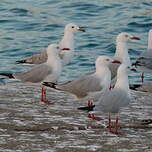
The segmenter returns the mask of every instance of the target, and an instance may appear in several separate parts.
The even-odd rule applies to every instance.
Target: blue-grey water
[[[115,49],[115,40],[117,35],[121,32],[127,32],[141,38],[141,41],[130,42],[128,45],[130,57],[133,63],[139,54],[147,48],[147,40],[148,32],[152,27],[152,1],[150,0],[100,0],[50,0],[0,0],[0,7],[0,71],[5,72],[18,72],[23,71],[29,67],[22,65],[18,65],[14,62],[16,61],[40,52],[50,44],[59,42],[63,35],[63,30],[66,24],[73,22],[86,29],[86,33],[75,33],[75,56],[72,62],[68,65],[64,67],[60,81],[63,81],[75,78],[84,73],[89,72],[94,70],[94,63],[98,55],[106,55],[113,56]],[[69,130],[62,129],[59,131],[52,130],[38,131],[28,131],[24,128],[17,132],[14,128],[26,126],[27,127],[35,125],[39,126],[43,124],[53,126],[81,125],[86,125],[92,122],[85,118],[86,113],[77,111],[75,107],[82,105],[81,102],[75,102],[72,96],[62,93],[58,93],[51,91],[48,93],[51,100],[56,101],[55,105],[48,106],[44,105],[39,102],[39,88],[33,88],[19,82],[10,82],[6,80],[6,84],[0,87],[0,146],[0,151],[4,152],[21,151],[43,151],[47,152],[60,151],[89,151],[106,151],[111,152],[115,151],[124,152],[138,152],[143,151],[148,152],[152,151],[152,134],[151,130],[141,129],[124,129],[125,135],[120,137],[108,134],[105,129]],[[151,118],[151,94],[142,94],[133,92],[133,103],[122,112],[124,118],[121,122],[126,122],[135,119],[147,119]],[[130,82],[140,82],[140,73],[130,73]],[[151,80],[151,75],[146,74],[146,81]]]

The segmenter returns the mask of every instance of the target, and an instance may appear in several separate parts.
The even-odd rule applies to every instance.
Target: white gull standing
[[[105,113],[109,113],[109,118],[108,127],[110,132],[113,133],[117,134],[119,133],[118,131],[119,125],[118,121],[119,119],[117,115],[116,120],[116,122],[115,131],[112,130],[111,125],[111,118],[110,113],[118,113],[121,108],[127,106],[130,102],[130,92],[128,80],[128,72],[131,70],[136,70],[134,69],[129,69],[131,68],[124,64],[121,64],[118,69],[117,74],[117,80],[114,89],[110,90],[108,89],[103,93],[102,94],[97,103],[96,105],[97,106],[93,105],[89,107],[88,106],[88,110],[95,107],[95,111],[101,111]],[[92,116],[92,114],[89,114],[88,117],[92,119],[96,118],[96,121],[98,117]],[[87,110],[87,107],[80,107],[79,110]]]
[[[111,80],[111,73],[109,69],[109,66],[112,61],[113,63],[113,60],[109,57],[105,56],[101,56],[96,59],[95,67],[96,65],[96,71],[93,73],[87,74],[71,81],[69,81],[65,83],[60,84],[56,84],[49,82],[44,82],[43,85],[59,90],[65,91],[69,93],[73,94],[79,99],[85,98],[90,99],[90,96],[92,96],[98,92],[109,89]]]
[[[65,51],[60,54],[60,57],[62,61],[63,65],[65,65],[71,62],[72,59],[74,55],[74,33],[77,32],[85,32],[85,30],[79,27],[76,24],[72,23],[71,23],[66,25],[64,31],[64,35],[62,39],[59,44],[61,48],[68,48],[69,50],[70,51]],[[19,63],[36,64],[41,64],[47,61],[47,56],[48,58],[46,51],[47,53],[46,48],[45,50],[38,54],[32,56],[28,58],[18,61],[16,62]]]
[[[111,64],[109,68],[110,68],[111,72],[111,77],[113,81],[112,82],[112,86],[115,82],[117,73],[117,70],[120,64],[121,63],[127,65],[127,66],[131,66],[131,61],[129,56],[127,44],[129,41],[136,40],[140,40],[140,38],[132,35],[128,33],[124,32],[123,32],[119,34],[116,39],[116,47],[115,56],[114,54],[113,59],[120,62],[120,63],[116,64]]]
[[[142,53],[141,54],[137,59],[135,63],[132,65],[135,65],[138,71],[142,71],[142,76],[141,74],[142,82],[144,81],[144,72],[147,73],[152,73],[152,30],[150,30],[148,36],[148,46],[147,50]]]
[[[59,53],[62,51],[64,51],[68,48],[63,48],[61,49],[59,45],[55,44],[51,44],[53,45],[49,45],[46,52],[48,57],[46,62],[41,64],[37,65],[29,70],[25,72],[19,73],[0,73],[0,75],[10,77],[8,78],[18,79],[22,81],[22,82],[37,83],[39,84],[45,80],[46,81],[51,81],[55,83],[56,82],[57,82],[60,76],[62,69],[62,64],[61,60],[59,56]],[[49,104],[49,102],[46,98],[46,92],[45,88],[42,87],[41,101],[42,101]]]

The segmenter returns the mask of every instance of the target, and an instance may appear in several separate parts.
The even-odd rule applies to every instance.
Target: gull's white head
[[[85,32],[85,30],[79,27],[75,24],[74,23],[70,23],[65,26],[65,30],[63,31],[67,32],[71,32],[73,33],[76,32]]]
[[[112,64],[113,60],[113,59],[107,56],[99,56],[96,60],[96,66],[103,66],[101,65],[109,66],[111,62]]]
[[[69,51],[71,49],[67,48],[61,48],[60,45],[56,44],[52,44],[48,46],[47,51],[48,56],[53,54],[55,56],[56,55],[60,55],[58,54],[62,51],[67,51],[65,50]]]
[[[52,44],[48,46],[47,49],[47,54],[50,55],[48,54],[53,54],[56,55],[54,54],[58,55],[61,51],[60,46],[57,44]]]
[[[133,40],[140,40],[140,38],[132,35],[128,33],[124,32],[120,33],[117,37],[116,42],[122,42],[126,43],[127,42],[130,40],[132,41]]]

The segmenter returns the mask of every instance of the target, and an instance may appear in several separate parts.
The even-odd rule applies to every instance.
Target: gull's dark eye
[[[106,59],[106,61],[110,61],[110,59]]]
[[[128,36],[129,35],[125,35],[126,39]]]
[[[71,27],[74,28],[74,26]]]
[[[60,49],[58,45],[56,48],[56,49]]]

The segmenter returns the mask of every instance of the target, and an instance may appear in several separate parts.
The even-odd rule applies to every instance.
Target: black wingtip
[[[129,86],[131,90],[135,90],[143,85],[139,84],[132,84]]]
[[[141,61],[137,61],[133,63],[132,62],[132,66],[135,66],[136,68],[144,65],[142,64],[144,63],[139,62]]]
[[[21,64],[26,63],[26,60],[20,60],[16,61],[17,64]]]
[[[56,83],[48,82],[43,82],[43,85],[49,87],[56,89],[56,85],[58,85]]]
[[[9,73],[0,73],[0,75],[5,76],[11,79],[12,78],[14,78],[13,74]]]
[[[93,106],[80,107],[79,106],[78,110],[90,111],[94,111],[93,110],[95,106],[96,105],[91,105]]]
[[[152,119],[145,119],[147,120],[142,120],[141,124],[143,125],[147,125],[152,124]]]
[[[131,64],[133,65],[131,66],[135,66],[136,68],[137,63],[135,62]]]

